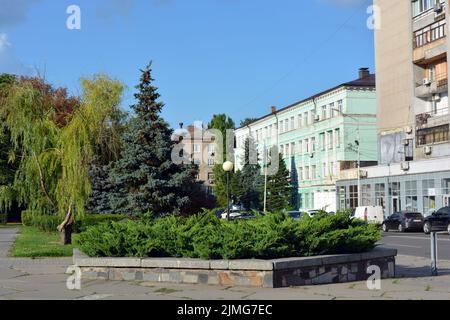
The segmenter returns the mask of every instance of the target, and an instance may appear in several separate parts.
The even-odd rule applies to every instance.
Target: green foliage
[[[243,120],[240,123],[240,127],[245,127],[251,124],[257,120],[257,118],[247,118]]]
[[[268,176],[267,187],[267,210],[270,212],[275,212],[280,211],[289,207],[292,193],[291,194],[290,174],[287,168],[284,160],[280,153],[279,158],[279,166],[278,170],[274,175]]]
[[[171,160],[172,150],[175,143],[172,139],[172,131],[169,126],[159,115],[163,104],[157,101],[159,95],[156,87],[152,86],[151,63],[142,73],[140,83],[137,87],[139,91],[135,96],[138,102],[132,107],[136,114],[131,120],[127,130],[123,136],[123,149],[119,160],[114,163],[109,177],[117,191],[110,194],[111,206],[114,212],[126,212],[132,215],[140,215],[150,211],[156,214],[165,214],[173,212],[182,213],[184,209],[190,206],[190,192],[195,187],[196,167],[192,165],[177,165]]]
[[[3,223],[3,225],[7,223],[8,219],[8,215],[6,214],[4,214],[0,213],[0,225],[2,225]]]
[[[247,138],[245,142],[245,146],[244,159],[242,159],[242,164],[243,166],[242,170],[238,171],[233,175],[232,184],[232,196],[236,203],[241,205],[248,210],[261,208],[260,201],[262,197],[263,187],[263,178],[261,168],[258,162],[258,154],[253,138]]]
[[[173,216],[156,219],[149,217],[140,221],[108,222],[91,227],[79,235],[78,243],[83,252],[90,256],[97,257],[180,257],[211,259],[230,259],[253,258],[266,259],[288,257],[296,257],[329,254],[360,253],[373,249],[380,236],[380,232],[376,227],[357,220],[351,220],[346,212],[333,215],[319,214],[313,218],[306,216],[297,221],[284,214],[271,214],[251,220],[240,220],[229,222],[219,219],[211,212],[204,213],[186,218]]]
[[[214,129],[221,133],[222,137],[221,141],[217,136],[216,139],[216,155],[215,160],[217,164],[214,166],[213,171],[215,178],[215,187],[214,185],[216,199],[218,205],[222,207],[226,207],[227,203],[226,184],[226,174],[222,167],[222,163],[228,160],[234,161],[234,157],[226,152],[226,131],[231,129],[235,129],[235,124],[231,117],[224,114],[217,114],[219,115],[214,115],[208,126],[209,129]],[[230,180],[232,180],[234,173],[230,173]]]
[[[116,114],[123,90],[122,84],[105,76],[96,76],[91,79],[82,79],[83,96],[79,99],[68,97],[65,89],[54,89],[43,81],[35,78],[22,79],[9,87],[7,96],[1,100],[0,117],[5,120],[5,124],[10,133],[13,147],[13,156],[20,154],[20,160],[12,187],[21,205],[26,205],[30,210],[45,214],[65,213],[71,207],[76,214],[83,214],[86,201],[91,191],[88,173],[88,167],[97,145],[103,142],[105,129],[110,125],[112,116]],[[0,202],[4,205],[8,203],[11,194],[0,194]],[[115,144],[110,141],[107,145],[113,148]]]
[[[22,211],[22,225],[27,226],[35,227],[41,231],[50,232],[54,232],[57,230],[57,226],[61,223],[61,218],[56,215],[46,215],[34,214],[29,211]],[[87,215],[84,215],[76,218],[73,225],[73,232],[78,233],[85,231],[88,227],[102,223],[108,221],[120,221],[126,218],[124,215],[104,214],[91,214]]]

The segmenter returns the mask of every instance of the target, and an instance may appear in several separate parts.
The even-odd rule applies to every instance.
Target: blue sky
[[[139,77],[139,70],[152,60],[156,82],[166,106],[162,116],[174,127],[180,122],[208,121],[214,113],[227,113],[238,123],[246,117],[257,117],[267,114],[272,104],[280,108],[324,89],[356,78],[358,67],[369,67],[374,71],[373,32],[365,26],[369,16],[366,12],[371,0],[133,0],[0,0],[0,72],[31,73],[36,69],[55,85],[67,87],[72,94],[80,94],[78,78],[104,72],[128,85],[122,102],[125,109],[133,102],[132,94]],[[81,9],[81,30],[66,29],[67,7],[76,3]]]

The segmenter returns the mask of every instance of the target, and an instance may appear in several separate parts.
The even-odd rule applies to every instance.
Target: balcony
[[[414,32],[413,43],[414,50],[413,55],[413,59],[414,63],[419,64],[426,64],[432,61],[432,60],[440,58],[446,55],[447,50],[446,43],[446,25],[445,20],[441,20],[426,27]]]
[[[446,108],[438,109],[433,111],[419,114],[416,115],[416,128],[419,129],[423,129],[430,128],[447,124],[449,123],[449,116],[448,118],[449,111],[448,107]]]
[[[445,74],[437,75],[436,74],[435,78],[428,83],[426,84],[418,84],[418,85],[415,90],[415,96],[419,98],[431,98],[433,95],[445,92],[449,91],[448,90],[448,77],[446,73]]]

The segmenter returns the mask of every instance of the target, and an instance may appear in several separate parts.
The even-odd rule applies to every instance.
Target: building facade
[[[198,165],[198,172],[197,181],[203,184],[205,191],[208,195],[213,195],[215,177],[214,176],[213,169],[215,165],[215,158],[216,144],[214,135],[211,131],[204,128],[200,122],[189,126],[184,130],[182,123],[180,128],[175,133],[175,140],[179,141],[179,137],[182,137],[182,148],[184,157],[189,157],[188,162]]]
[[[361,185],[360,202],[354,197],[358,195],[357,181],[350,178],[351,174],[344,172],[337,183],[337,208],[353,208],[359,205],[382,205],[385,209],[385,216],[401,210],[412,210],[422,212],[426,215],[444,205],[448,205],[449,192],[448,183],[450,176],[450,117],[448,95],[448,67],[447,60],[449,44],[448,34],[448,1],[436,0],[417,0],[407,1],[375,0],[374,4],[380,9],[380,28],[375,31],[375,51],[377,82],[377,114],[379,149],[379,166],[366,169]]]
[[[265,150],[277,145],[279,151],[282,155],[291,174],[291,186],[298,191],[298,198],[293,205],[299,209],[324,209],[330,211],[336,211],[336,180],[342,170],[355,167],[358,160],[357,143],[360,143],[359,159],[363,165],[375,164],[377,159],[375,76],[364,68],[359,71],[357,80],[342,84],[279,110],[273,107],[271,113],[257,120],[245,127],[238,128],[235,132],[236,141],[235,160],[237,170],[242,169],[242,161],[246,139],[251,136],[256,143],[259,155],[263,155]]]

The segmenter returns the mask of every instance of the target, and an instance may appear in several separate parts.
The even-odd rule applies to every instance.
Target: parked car
[[[429,234],[432,232],[447,231],[450,235],[450,206],[444,207],[435,212],[430,216],[425,217],[424,222],[423,230],[425,234]]]
[[[240,216],[245,213],[239,209],[230,209],[230,219],[235,219],[235,218]],[[221,215],[222,220],[223,219],[227,219],[228,214],[226,209]]]
[[[422,230],[424,225],[424,218],[422,214],[417,212],[398,212],[393,214],[387,218],[383,221],[382,228],[384,232],[388,232],[390,230],[398,230],[399,232],[403,232],[413,230]]]
[[[294,220],[298,221],[302,217],[304,213],[300,211],[289,211],[287,214],[293,218]]]
[[[382,224],[384,220],[384,211],[382,207],[380,206],[360,206],[362,207],[357,207],[355,211],[354,218],[360,219],[365,221],[369,223]]]
[[[319,213],[321,211],[319,210],[307,210],[306,213],[307,214],[312,218],[313,217]]]
[[[251,212],[242,212],[241,215],[235,217],[234,219],[238,220],[239,219],[245,220],[254,219],[265,215],[266,214],[260,211],[253,211]]]

